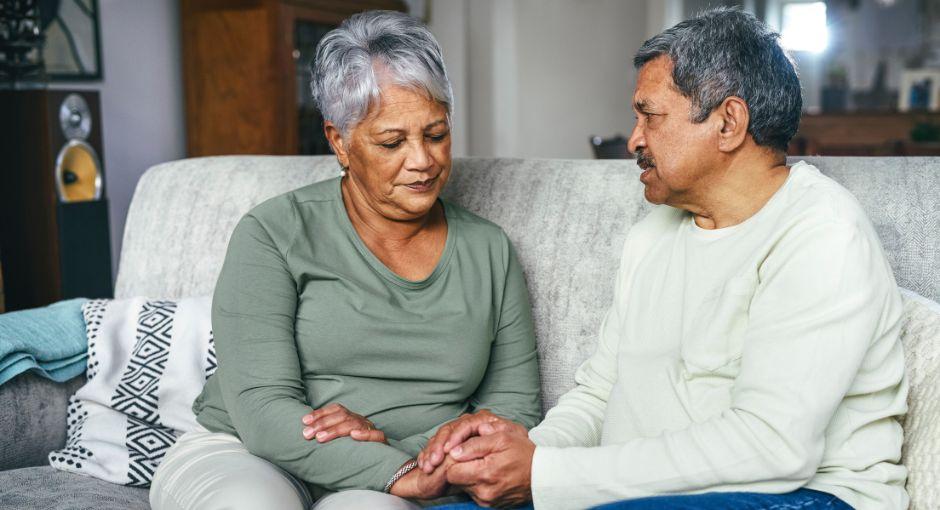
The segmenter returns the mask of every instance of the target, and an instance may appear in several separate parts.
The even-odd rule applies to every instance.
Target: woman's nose
[[[428,169],[431,165],[432,160],[424,143],[422,142],[418,142],[411,145],[405,161],[405,167],[407,170],[424,171]]]

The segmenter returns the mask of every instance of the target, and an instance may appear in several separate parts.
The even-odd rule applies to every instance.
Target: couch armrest
[[[66,438],[66,416],[69,397],[86,382],[84,374],[64,383],[58,383],[26,371],[0,386],[0,470],[5,470],[48,464],[47,455],[50,451],[64,447]]]

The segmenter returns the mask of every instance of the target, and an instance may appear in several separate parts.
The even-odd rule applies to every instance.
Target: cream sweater
[[[902,306],[893,275],[872,225],[849,192],[802,161],[792,167],[787,181],[758,213],[739,225],[710,231],[697,227],[687,211],[660,206],[631,230],[625,243],[613,303],[601,327],[597,352],[578,369],[575,386],[530,434],[537,446],[532,467],[532,490],[536,508],[581,508],[616,500],[656,495],[718,491],[788,492],[804,486],[833,494],[858,509],[906,509],[905,468],[899,464],[903,432],[896,418],[906,411],[907,384],[898,327]]]

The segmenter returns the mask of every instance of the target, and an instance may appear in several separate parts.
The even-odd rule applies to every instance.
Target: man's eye
[[[394,149],[400,146],[402,142],[402,140],[397,140],[397,141],[379,144],[383,147],[387,149]]]

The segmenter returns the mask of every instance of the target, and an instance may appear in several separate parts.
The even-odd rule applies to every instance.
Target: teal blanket
[[[78,298],[53,304],[46,307],[0,314],[0,385],[28,369],[34,369],[37,373],[55,381],[62,382],[81,374],[86,369],[87,343],[82,307],[86,299]]]

